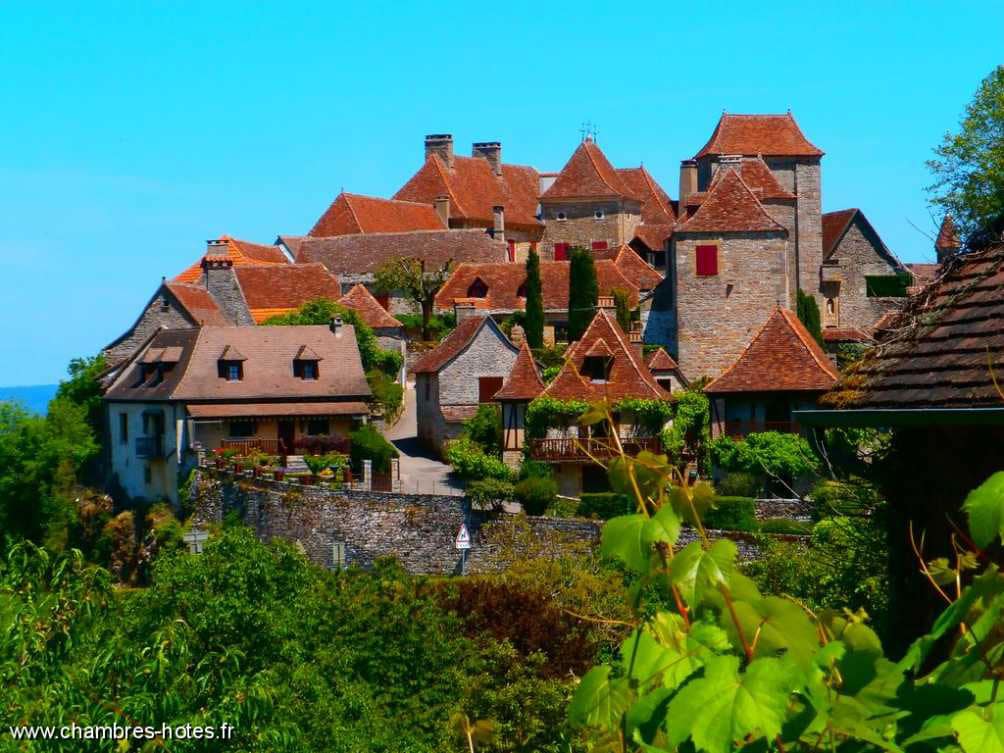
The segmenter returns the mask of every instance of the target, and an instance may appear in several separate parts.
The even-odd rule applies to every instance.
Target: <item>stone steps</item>
[[[296,472],[309,471],[309,468],[301,456],[292,455],[288,455],[286,459],[286,468],[287,472]]]

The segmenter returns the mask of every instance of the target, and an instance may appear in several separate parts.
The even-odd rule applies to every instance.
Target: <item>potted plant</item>
[[[285,472],[284,468],[278,467],[274,469],[273,474],[274,480],[279,481],[284,481]]]

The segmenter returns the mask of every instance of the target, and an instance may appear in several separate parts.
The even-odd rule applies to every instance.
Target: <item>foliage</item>
[[[499,457],[486,454],[480,447],[467,437],[462,437],[449,443],[445,454],[447,462],[452,466],[454,472],[461,478],[467,480],[488,479],[511,480],[512,472],[509,468]]]
[[[981,83],[972,100],[966,107],[958,132],[945,134],[941,144],[934,150],[937,158],[926,163],[936,180],[928,189],[932,203],[953,216],[964,238],[982,231],[994,230],[998,233],[1004,230],[1004,100],[1004,66],[998,65]]]
[[[718,493],[724,497],[755,497],[759,494],[761,487],[761,480],[754,474],[736,471],[724,475],[715,485]]]
[[[704,514],[703,523],[710,528],[740,531],[754,531],[757,527],[755,499],[747,497],[716,496],[714,500],[714,506]]]
[[[810,535],[813,529],[812,524],[801,521],[788,518],[769,518],[760,521],[757,525],[760,532],[765,533],[797,535]]]
[[[466,491],[467,498],[473,503],[485,507],[497,507],[511,501],[514,495],[514,485],[511,481],[494,478],[488,478],[471,481],[467,486]]]
[[[628,291],[621,288],[614,288],[611,292],[614,302],[617,321],[622,330],[626,333],[630,332],[633,315],[630,305],[630,297]]]
[[[742,440],[735,440],[726,436],[719,437],[711,442],[711,458],[718,467],[729,472],[739,471],[756,475],[784,479],[796,478],[818,470],[819,460],[804,437],[797,434],[770,431],[750,434]]]
[[[797,290],[797,314],[798,318],[815,340],[821,345],[823,344],[822,334],[821,317],[817,301],[813,295],[805,293],[802,289]]]
[[[422,318],[422,340],[432,340],[431,324],[435,295],[451,273],[451,265],[449,261],[435,269],[427,269],[424,260],[405,257],[399,257],[390,260],[378,267],[374,274],[376,289],[386,293],[399,292],[420,306]]]
[[[692,386],[690,389],[674,394],[675,401],[672,405],[673,424],[661,433],[664,450],[678,463],[684,450],[691,453],[696,457],[699,470],[704,470],[710,437],[710,402],[701,390]]]
[[[540,275],[540,261],[537,252],[531,248],[526,263],[526,290],[525,321],[524,326],[527,344],[533,349],[543,347],[544,313],[542,290]]]
[[[630,514],[634,509],[634,504],[631,497],[624,494],[612,492],[602,492],[600,493],[583,493],[580,498],[580,504],[578,510],[579,515],[583,517],[593,517],[603,520],[607,520],[622,515]]]
[[[650,433],[657,434],[673,415],[673,408],[671,404],[663,400],[653,399],[626,398],[616,402],[613,407],[616,411],[633,414],[637,424]]]
[[[841,343],[835,348],[835,353],[839,370],[843,372],[862,359],[871,347],[865,343]]]
[[[330,469],[341,469],[346,467],[350,460],[343,454],[335,452],[316,455],[304,455],[303,460],[314,475],[319,474],[323,471]]]
[[[362,461],[371,459],[373,472],[389,473],[392,459],[398,457],[398,451],[385,437],[370,424],[366,424],[351,432],[350,458],[353,467],[358,471],[362,466]]]
[[[60,382],[54,399],[63,399],[84,408],[87,422],[95,437],[101,437],[104,431],[104,407],[102,399],[103,391],[98,377],[105,371],[107,365],[103,354],[88,358],[75,358],[70,361],[67,370],[70,378]]]
[[[532,400],[526,409],[525,422],[526,433],[529,438],[543,438],[546,434],[548,428],[572,424],[584,413],[589,409],[589,404],[584,401],[565,401],[545,396]]]
[[[404,387],[385,372],[378,369],[372,369],[366,373],[366,379],[376,403],[381,407],[385,421],[392,424],[399,415],[403,407],[404,395]],[[382,351],[387,354],[391,351]]]
[[[531,460],[527,459],[521,464],[518,474],[518,479],[521,480],[528,478],[553,478],[552,466],[544,462]]]
[[[554,380],[560,372],[562,366],[548,366],[543,369],[542,376],[543,381],[548,384]]]
[[[452,312],[437,312],[430,316],[428,328],[429,340],[437,342],[441,340],[456,327],[456,315]],[[410,337],[419,339],[422,333],[423,319],[421,314],[401,313],[394,316],[399,320]]]
[[[592,320],[598,303],[599,289],[593,256],[589,251],[577,247],[570,250],[570,258],[568,302],[568,338],[571,343],[580,339]]]
[[[543,515],[549,507],[553,505],[557,496],[557,484],[552,478],[534,477],[528,477],[518,482],[514,489],[514,497],[522,506],[524,511],[529,515]]]
[[[969,753],[994,749],[1004,708],[996,693],[1004,660],[1004,634],[999,629],[1004,600],[1004,578],[989,560],[990,551],[960,551],[956,562],[933,561],[922,568],[950,604],[927,635],[917,640],[899,663],[888,660],[864,613],[838,609],[810,610],[793,600],[762,593],[755,582],[737,570],[735,545],[729,540],[709,540],[701,520],[704,494],[663,457],[641,452],[637,458],[619,457],[610,463],[609,476],[614,490],[633,495],[636,512],[609,520],[602,532],[601,551],[632,573],[633,628],[616,657],[591,669],[582,678],[569,707],[569,722],[586,732],[591,747],[608,751],[701,751],[727,753],[731,751],[906,750],[915,753],[953,750]],[[1000,539],[998,512],[1004,504],[1004,480],[990,479],[968,503],[972,540]],[[683,520],[694,523],[698,539],[684,546],[677,544]],[[653,605],[643,603],[646,592],[659,591],[664,596]],[[832,535],[843,526],[831,522],[820,535]],[[970,576],[983,560],[983,574]]]
[[[542,347],[533,349],[534,359],[546,369],[552,367],[559,367],[563,365],[565,360],[566,345],[556,344],[551,347]]]
[[[500,456],[503,443],[503,436],[501,414],[501,409],[496,403],[479,405],[475,415],[466,421],[464,425],[463,434],[482,450],[485,454]]]

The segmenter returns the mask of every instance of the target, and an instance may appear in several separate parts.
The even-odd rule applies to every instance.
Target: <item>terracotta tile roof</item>
[[[501,176],[495,175],[489,162],[484,158],[455,156],[451,168],[436,154],[430,154],[423,165],[395,195],[393,199],[433,205],[438,196],[445,195],[450,196],[450,217],[491,227],[494,221],[492,206],[504,206],[506,226],[520,229],[541,230],[543,226],[536,218],[539,186],[539,174],[533,167],[503,163]]]
[[[850,208],[821,214],[824,260],[830,257],[859,210],[855,208]]]
[[[653,372],[671,371],[679,369],[678,365],[672,357],[668,354],[664,348],[660,347],[650,355],[647,364],[649,370]]]
[[[836,368],[819,345],[792,311],[778,306],[737,360],[720,376],[705,387],[705,391],[710,394],[745,392],[804,391],[824,391],[832,387],[839,375]]]
[[[529,401],[538,396],[545,386],[539,374],[531,351],[525,339],[521,345],[519,353],[512,369],[502,387],[494,397],[496,401],[508,400],[513,401]]]
[[[439,269],[449,261],[455,265],[464,262],[505,262],[508,258],[508,248],[503,242],[494,240],[482,229],[418,231],[402,233],[373,233],[337,236],[328,238],[303,238],[295,260],[300,263],[321,262],[332,272],[339,275],[354,275],[373,274],[383,263],[396,258],[417,258],[425,261],[428,269]]]
[[[214,251],[210,256],[219,256],[230,259],[235,267],[250,264],[288,264],[289,260],[278,246],[258,244],[236,239],[223,235],[218,239],[219,243],[213,245]],[[172,282],[198,282],[202,276],[202,260],[205,255],[174,278]]]
[[[781,115],[734,114],[723,113],[710,139],[694,157],[698,158],[708,155],[747,155],[819,157],[824,153],[807,140],[790,112]]]
[[[317,402],[283,402],[269,403],[231,403],[189,404],[187,408],[190,415],[195,418],[271,417],[276,416],[314,416],[369,415],[369,408],[365,402],[357,401]]]
[[[620,168],[616,170],[622,182],[636,199],[642,202],[641,211],[641,223],[657,225],[673,224],[676,218],[676,214],[673,208],[672,201],[667,194],[644,167],[634,168]]]
[[[234,271],[248,308],[255,322],[259,323],[272,316],[293,311],[309,301],[319,298],[337,299],[341,297],[341,287],[338,279],[321,264],[294,264],[285,266],[263,265],[236,266]]]
[[[403,232],[415,230],[435,230],[446,229],[432,203],[420,203],[385,199],[341,192],[307,234],[316,237],[323,237],[347,234],[382,232]]]
[[[490,326],[495,330],[500,338],[507,342],[509,341],[489,316],[470,316],[460,321],[455,329],[446,336],[437,347],[424,354],[414,365],[412,369],[415,373],[435,373],[467,348],[484,325]]]
[[[379,302],[362,283],[358,283],[339,299],[339,303],[357,312],[364,323],[374,329],[399,328],[403,326],[401,322],[391,315]]]
[[[280,244],[284,245],[294,259],[296,258],[301,244],[305,236],[279,235],[276,240],[276,245]]]
[[[672,235],[674,228],[673,224],[652,224],[642,223],[635,227],[635,239],[640,240],[649,250],[656,251],[661,251],[665,249],[666,242]]]
[[[825,327],[822,331],[823,340],[827,343],[844,343],[848,342],[857,343],[868,343],[873,341],[872,337],[861,329],[854,327]]]
[[[758,199],[765,200],[793,200],[797,198],[795,194],[783,188],[761,157],[743,159],[740,166],[740,174],[744,181]]]
[[[942,251],[951,250],[955,250],[961,248],[962,244],[958,237],[953,218],[951,215],[946,214],[940,226],[938,235],[935,242],[935,248]]]
[[[910,263],[905,266],[914,278],[914,286],[919,287],[929,284],[935,280],[941,271],[942,265],[937,263]]]
[[[1004,402],[993,383],[993,373],[1004,374],[1004,243],[983,250],[953,257],[936,281],[908,300],[903,310],[883,322],[884,333],[880,343],[821,400],[825,404],[840,408],[907,409],[1000,407]]]
[[[455,301],[469,299],[468,290],[475,280],[480,279],[488,288],[484,298],[472,299],[478,308],[497,313],[508,313],[525,309],[525,299],[517,294],[526,279],[525,265],[510,263],[480,264],[466,263],[458,266],[436,294],[435,307],[440,310],[452,310]],[[544,311],[567,311],[568,297],[570,261],[541,261],[540,272]],[[635,307],[638,303],[638,288],[618,268],[614,261],[602,259],[595,262],[599,292],[600,296],[610,296],[616,287],[628,291],[630,306]]]
[[[608,311],[600,309],[595,316],[580,340],[566,350],[566,359],[557,376],[544,390],[542,395],[564,400],[583,400],[593,402],[604,400],[615,401],[627,398],[672,400],[672,396],[659,385]],[[611,353],[611,362],[607,380],[603,382],[592,382],[582,374],[585,359],[597,345],[601,340]]]
[[[737,170],[730,168],[720,168],[707,194],[694,215],[676,227],[675,232],[786,232],[785,228],[773,220],[743,180]]]
[[[641,258],[634,249],[627,245],[623,245],[618,248],[614,257],[614,262],[621,274],[640,290],[652,290],[663,282],[663,275],[657,271]]]
[[[177,365],[165,374],[164,382],[153,386],[136,386],[139,363],[146,351],[137,352],[106,394],[106,398],[118,400],[179,400],[198,402],[240,402],[271,403],[279,401],[319,402],[363,401],[370,397],[353,328],[345,324],[336,336],[327,326],[202,327],[188,330],[162,330],[151,341],[147,349],[179,347],[183,350]],[[304,380],[293,375],[292,360],[305,345],[322,358],[317,380]],[[229,381],[219,376],[218,361],[226,350],[229,358],[236,351],[243,355],[243,373],[241,380]]]
[[[168,282],[164,285],[190,316],[194,324],[198,325],[202,324],[218,326],[224,326],[230,324],[215,300],[204,287],[200,285],[174,282]]]
[[[554,182],[541,197],[541,201],[580,198],[617,197],[633,198],[641,201],[623,179],[620,173],[614,168],[600,149],[591,139],[583,140],[559,173]]]

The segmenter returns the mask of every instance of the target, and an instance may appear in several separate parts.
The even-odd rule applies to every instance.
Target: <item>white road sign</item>
[[[462,524],[457,534],[455,542],[455,547],[459,550],[466,550],[471,548],[471,544],[470,535],[466,526],[466,524]]]

